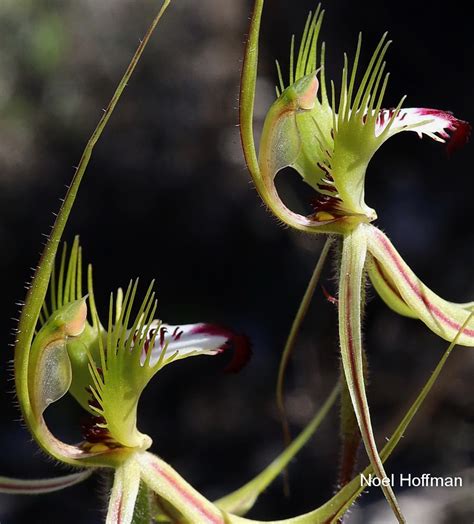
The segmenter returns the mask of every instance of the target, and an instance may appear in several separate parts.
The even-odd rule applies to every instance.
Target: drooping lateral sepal
[[[344,376],[342,376],[341,381],[343,385],[340,397],[340,424],[340,443],[339,462],[337,482],[337,488],[340,489],[351,481],[354,476],[359,454],[358,452],[362,441],[357,419],[353,408],[352,401]],[[364,372],[364,377],[367,378],[368,373],[365,354],[361,355],[365,359]],[[341,374],[345,373],[340,369]]]
[[[373,432],[365,386],[361,326],[361,308],[363,276],[367,250],[367,239],[364,225],[362,224],[344,237],[341,262],[338,306],[339,314],[339,330],[342,365],[347,385],[363,440],[368,456],[376,474],[381,480],[387,477],[378,451]],[[401,524],[405,521],[390,485],[381,485],[382,489],[397,519]]]
[[[414,273],[403,259],[385,234],[374,226],[368,225],[365,228],[367,235],[368,249],[373,258],[377,261],[381,269],[395,287],[399,297],[410,310],[412,314],[421,320],[437,335],[448,341],[452,341],[457,335],[469,315],[473,303],[458,304],[444,300],[424,284]],[[472,317],[459,337],[458,344],[470,347],[474,346],[474,321]]]
[[[446,362],[457,342],[457,337],[449,346],[433,372],[430,372],[428,379],[413,403],[407,411],[391,436],[384,445],[380,453],[382,461],[385,462],[390,455],[395,449],[401,439],[405,436],[407,429],[413,418],[421,407],[423,403],[433,386],[436,382]],[[366,488],[365,484],[360,481],[361,477],[358,474],[352,481],[343,488],[329,501],[324,505],[329,507],[336,508],[330,521],[328,518],[325,522],[337,522],[338,518],[342,517],[351,506],[357,498]],[[360,474],[369,479],[369,475],[374,473],[374,467],[370,465]],[[461,329],[457,335],[461,335]]]
[[[170,466],[158,457],[147,452],[137,454],[137,459],[141,466],[142,478],[149,487],[170,505],[178,515],[182,515],[191,522],[221,524],[261,524],[263,522],[236,516],[225,511],[241,511],[250,500],[245,495],[251,498],[256,494],[251,490],[245,490],[237,492],[226,503],[220,516],[214,505],[195,490]],[[339,491],[329,500],[316,509],[306,514],[277,521],[283,524],[308,524],[334,522],[345,513],[359,495],[366,489],[360,481],[360,477],[356,476],[352,481]],[[384,462],[396,447],[439,375],[455,343],[452,343],[419,395],[381,451],[381,457]],[[335,389],[329,397],[320,413],[332,403],[339,390]],[[369,465],[362,473],[366,478],[375,472],[373,466]]]

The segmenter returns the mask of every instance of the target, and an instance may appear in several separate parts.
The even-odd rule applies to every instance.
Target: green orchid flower
[[[342,245],[342,254],[340,262],[338,303],[340,344],[343,370],[353,408],[368,456],[377,476],[383,479],[386,475],[375,441],[366,392],[361,326],[364,278],[367,273],[380,297],[397,313],[422,320],[435,334],[450,342],[460,333],[459,344],[474,347],[474,321],[471,314],[473,303],[457,304],[444,300],[428,288],[412,271],[383,232],[372,224],[377,217],[376,211],[365,203],[365,176],[368,164],[380,146],[391,137],[403,131],[411,131],[447,144],[449,154],[468,140],[470,125],[447,112],[422,108],[404,108],[402,99],[396,108],[385,110],[382,106],[388,80],[384,59],[389,43],[384,35],[375,50],[365,71],[358,73],[361,42],[360,37],[352,66],[345,55],[340,93],[337,97],[334,82],[327,93],[324,60],[324,43],[318,50],[318,40],[324,12],[319,8],[308,17],[296,58],[292,40],[289,82],[285,84],[278,64],[279,85],[277,89],[277,98],[268,111],[263,127],[258,154],[255,147],[253,131],[253,115],[258,59],[258,40],[264,0],[256,0],[243,68],[240,103],[241,133],[244,155],[257,190],[270,211],[286,224],[302,232],[335,235]],[[275,177],[284,167],[292,167],[315,192],[314,211],[307,217],[289,210],[279,197],[275,184]],[[381,486],[399,522],[405,522],[391,487]]]
[[[138,281],[131,282],[124,295],[121,289],[111,296],[107,328],[100,321],[95,304],[91,265],[88,272],[88,295],[84,297],[82,291],[82,254],[77,237],[71,249],[66,270],[67,248],[63,250],[58,279],[53,271],[50,288],[50,305],[44,304],[39,320],[39,325],[29,353],[28,372],[25,378],[26,398],[20,396],[21,406],[27,418],[31,432],[44,451],[63,463],[74,466],[94,468],[116,468],[116,483],[125,469],[133,470],[134,457],[144,456],[152,444],[151,438],[137,429],[137,407],[142,392],[156,373],[168,364],[185,358],[203,355],[216,355],[232,346],[237,350],[227,369],[236,372],[246,363],[250,354],[247,339],[219,326],[201,323],[181,326],[168,325],[155,319],[156,301],[151,284],[135,315],[131,314],[136,300]],[[63,397],[69,392],[89,414],[87,420],[80,422],[84,440],[76,445],[67,444],[58,440],[50,431],[44,419],[44,413],[49,406]],[[67,487],[86,478],[89,473],[81,472],[67,477],[36,482],[4,481],[0,491],[9,485],[12,492],[39,493]],[[134,474],[127,481],[128,500],[126,507],[135,505],[134,492],[138,492],[140,474]],[[110,511],[118,502],[112,498]],[[86,320],[89,308],[92,321]]]

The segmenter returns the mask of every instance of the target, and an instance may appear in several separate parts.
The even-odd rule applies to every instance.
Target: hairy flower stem
[[[351,400],[349,391],[343,375],[343,371],[341,369],[341,383],[343,384],[341,394],[340,419],[340,428],[341,448],[337,486],[337,490],[339,490],[352,480],[357,462],[357,457],[359,448],[361,441],[361,437]]]
[[[287,367],[300,329],[307,312],[326,261],[333,240],[329,236],[324,245],[313,272],[292,324],[281,358],[278,374],[276,390],[276,400],[281,422],[285,449],[291,442],[291,435],[285,407],[284,394],[284,386]],[[288,494],[289,490],[287,469],[285,467],[285,493]]]
[[[144,482],[140,482],[140,485],[134,511],[132,523],[130,524],[149,524],[152,522],[151,501],[151,494],[149,489]]]

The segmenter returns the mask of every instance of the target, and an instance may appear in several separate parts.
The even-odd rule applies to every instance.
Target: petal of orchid
[[[367,250],[367,240],[365,228],[361,225],[344,237],[342,255],[338,306],[339,310],[339,328],[342,362],[343,369],[360,430],[368,456],[376,474],[380,479],[387,478],[375,441],[365,387],[361,329],[361,294],[362,280]],[[382,490],[400,524],[405,521],[390,485],[382,485]]]
[[[140,483],[140,467],[133,456],[116,469],[112,491],[110,497],[106,520],[106,524],[130,524],[132,521]]]
[[[150,327],[150,331],[159,329],[159,333],[155,338],[150,361],[151,365],[160,360],[165,364],[175,360],[202,355],[216,355],[230,348],[234,350],[233,357],[225,370],[231,372],[237,372],[247,363],[251,355],[250,343],[246,336],[237,334],[226,328],[217,325],[203,323],[183,325],[179,326],[163,324],[159,321],[154,321]]]
[[[90,476],[94,471],[92,468],[81,472],[60,477],[45,479],[25,480],[27,479],[17,479],[5,477],[0,477],[0,493],[31,495],[43,494],[61,490],[82,482]]]
[[[41,328],[34,339],[29,352],[27,387],[26,393],[30,403],[25,405],[25,417],[34,436],[39,445],[52,456],[63,462],[76,466],[82,467],[86,465],[108,465],[108,459],[102,460],[107,454],[102,450],[98,452],[88,452],[80,446],[67,444],[56,438],[49,429],[44,417],[44,413],[48,406],[56,401],[66,394],[71,384],[72,372],[69,356],[67,350],[67,341],[72,339],[83,331],[86,321],[87,307],[84,299],[79,299],[64,306],[57,310]]]
[[[264,0],[255,0],[249,31],[249,37],[246,47],[241,78],[239,112],[241,138],[244,156],[257,190],[264,202],[279,220],[299,230],[314,233],[332,232],[331,226],[332,220],[315,220],[291,211],[282,201],[275,187],[274,178],[276,174],[275,168],[281,168],[284,164],[289,165],[297,160],[300,141],[299,137],[293,134],[288,135],[288,130],[297,131],[294,118],[295,109],[308,110],[312,103],[312,95],[316,93],[318,85],[315,77],[304,85],[299,85],[297,89],[303,89],[297,93],[291,93],[294,102],[300,106],[296,109],[294,104],[289,103],[287,98],[273,108],[271,119],[267,126],[266,135],[262,137],[258,159],[256,152],[253,127],[253,119],[257,74],[260,26]],[[280,145],[281,151],[277,151],[278,147],[275,137],[283,134],[286,142]],[[305,73],[313,73],[315,68],[311,71],[305,71]]]
[[[458,304],[444,300],[427,287],[413,272],[405,262],[385,234],[374,226],[368,225],[364,227],[367,234],[369,252],[378,262],[384,273],[396,287],[398,294],[416,317],[423,321],[432,331],[447,341],[452,341],[456,336],[469,315],[473,303]],[[461,334],[458,343],[465,346],[474,346],[474,319],[471,319]]]
[[[468,140],[470,135],[471,127],[468,122],[455,118],[451,113],[439,110],[423,108],[404,108],[399,111],[390,127],[387,138],[402,131],[412,131],[417,133],[420,138],[425,135],[438,142],[447,143],[447,151],[450,154],[463,146]],[[378,114],[376,126],[376,135],[379,136],[384,132],[393,115],[393,110],[382,109]]]
[[[186,522],[204,524],[223,524],[228,522],[226,514],[220,510],[191,486],[170,466],[158,457],[148,452],[137,454],[137,460],[141,469],[141,477],[151,490],[168,502],[182,514]]]

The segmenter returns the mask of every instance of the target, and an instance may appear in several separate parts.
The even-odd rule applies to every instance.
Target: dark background
[[[289,327],[323,241],[282,227],[265,210],[251,184],[241,154],[237,125],[237,97],[243,44],[252,2],[241,0],[179,0],[171,6],[147,50],[93,156],[66,233],[67,240],[80,233],[86,260],[94,262],[97,298],[104,315],[109,292],[139,275],[144,285],[156,276],[160,317],[170,323],[210,321],[231,326],[251,337],[255,356],[239,375],[222,374],[227,357],[191,359],[162,371],[143,394],[138,427],[153,437],[155,450],[208,497],[218,497],[247,481],[275,456],[282,446],[273,394],[278,362]],[[34,478],[62,473],[41,455],[18,420],[10,366],[17,305],[53,219],[84,145],[159,3],[147,0],[0,1],[0,188],[1,390],[0,475]],[[442,146],[406,133],[387,142],[373,160],[367,174],[367,203],[376,209],[382,226],[415,272],[445,298],[464,302],[474,297],[472,204],[474,149],[472,143],[448,161]],[[328,76],[339,79],[343,51],[353,53],[358,31],[363,30],[365,58],[386,29],[395,43],[389,52],[390,85],[385,102],[390,107],[408,93],[407,105],[449,109],[461,118],[474,122],[472,95],[472,19],[451,3],[405,1],[359,3],[337,0],[325,3],[327,14],[321,35],[327,43]],[[389,472],[465,476],[473,463],[474,412],[472,401],[473,357],[467,348],[456,349],[440,380],[388,465]],[[381,444],[432,370],[446,345],[418,322],[397,316],[371,293],[364,325],[371,371],[370,399],[376,431]],[[294,431],[303,426],[330,390],[338,375],[337,313],[318,290],[300,337],[288,380],[288,404]],[[337,418],[335,411],[291,467],[292,496],[285,500],[279,480],[262,497],[250,516],[257,518],[281,518],[305,512],[324,502],[333,492],[338,457]],[[102,522],[104,482],[96,478],[69,490],[41,497],[0,497],[0,520],[3,524],[65,522],[70,524]],[[263,22],[259,93],[256,112],[257,129],[273,97],[274,57],[286,64],[291,32],[300,33],[312,1],[290,2],[268,0]],[[429,522],[471,522],[474,509],[463,489],[431,495],[444,503]],[[76,440],[79,410],[70,399],[51,409],[52,424],[65,439]],[[392,522],[391,517],[373,516],[382,493],[374,489],[360,500],[367,512],[354,512],[351,522]],[[278,181],[287,201],[297,207],[310,194],[292,174]],[[434,502],[428,493],[419,494],[414,503],[426,516],[410,520],[423,523]],[[324,277],[326,288],[336,292],[330,267]],[[399,493],[409,515],[410,498]]]

